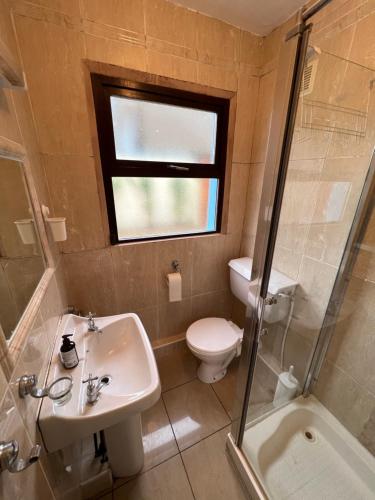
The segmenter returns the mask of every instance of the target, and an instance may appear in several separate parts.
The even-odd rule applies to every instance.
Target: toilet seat
[[[222,318],[211,318],[202,319],[195,322],[188,328],[186,335],[187,342],[191,349],[207,355],[221,354],[233,350],[240,340],[240,337],[232,326],[230,322]]]

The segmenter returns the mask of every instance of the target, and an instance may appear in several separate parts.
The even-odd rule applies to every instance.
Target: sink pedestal
[[[104,430],[105,439],[109,463],[114,477],[122,477],[134,475],[142,469],[144,461],[144,454],[142,438],[141,414],[128,415],[123,421],[118,424]]]

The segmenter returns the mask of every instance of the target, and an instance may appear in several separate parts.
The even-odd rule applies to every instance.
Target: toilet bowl
[[[200,380],[207,383],[215,383],[224,377],[230,363],[235,357],[240,355],[243,333],[239,327],[232,322],[223,318],[211,317],[198,320],[187,329],[186,336],[187,345],[195,356],[201,361],[197,375]],[[265,305],[264,320],[272,323],[280,321],[287,316],[290,306],[290,299],[294,293],[297,283],[276,270],[272,270],[267,294],[275,298],[271,305]],[[230,286],[232,293],[245,305],[249,305],[254,301],[250,289],[250,282],[252,263],[252,259],[247,257],[242,258],[233,259],[229,262],[230,272]]]
[[[193,323],[188,329],[186,335],[187,345],[195,356],[201,361],[197,374],[199,379],[206,383],[210,383],[217,382],[225,376],[228,366],[233,358],[240,355],[243,332],[239,327],[232,322],[222,318],[211,317],[199,320]]]

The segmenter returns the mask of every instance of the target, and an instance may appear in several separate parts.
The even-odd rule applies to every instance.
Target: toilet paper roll
[[[176,273],[172,273],[168,274],[167,279],[168,279],[169,295],[169,300],[170,302],[174,302],[181,301],[182,297],[182,280],[181,273],[177,272]]]

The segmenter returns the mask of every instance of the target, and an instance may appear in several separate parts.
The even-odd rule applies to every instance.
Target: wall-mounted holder
[[[171,264],[174,271],[175,272],[181,272],[181,267],[178,260],[173,260]]]
[[[36,235],[34,221],[32,218],[24,219],[13,221],[16,226],[22,242],[23,244],[27,245],[36,243]]]
[[[24,470],[32,464],[38,461],[41,451],[41,446],[37,444],[34,446],[32,448],[27,459],[18,458],[19,448],[18,441],[12,440],[7,442],[2,440],[0,443],[0,473],[7,469],[11,473],[15,473],[20,472]]]
[[[24,374],[18,380],[18,387],[19,397],[23,399],[28,395],[29,395],[35,398],[41,398],[48,397],[58,405],[62,405],[70,399],[73,382],[72,377],[66,375],[55,380],[48,386],[44,388],[37,388],[37,383],[38,379],[36,375],[28,375]]]
[[[42,204],[42,211],[45,221],[49,224],[53,238],[55,242],[65,241],[67,239],[66,224],[66,217],[55,217],[53,218],[49,217],[50,212],[48,207]]]

